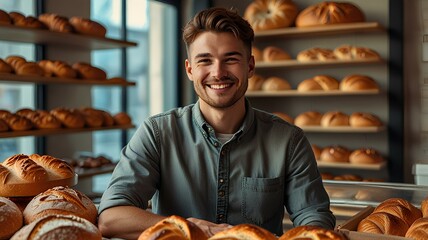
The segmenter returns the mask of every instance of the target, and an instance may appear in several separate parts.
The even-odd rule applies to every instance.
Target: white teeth
[[[217,85],[211,85],[209,86],[213,89],[222,89],[226,88],[230,86],[230,84],[221,84]]]

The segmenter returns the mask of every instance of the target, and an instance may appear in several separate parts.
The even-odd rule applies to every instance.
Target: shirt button
[[[214,142],[214,146],[217,147],[218,147],[219,144],[216,142]]]
[[[219,191],[219,193],[218,193],[220,197],[223,197],[224,195],[224,191]]]
[[[222,215],[221,213],[218,217],[221,219],[224,217],[223,213]]]
[[[223,155],[225,155],[225,151],[223,149],[221,152],[221,155],[225,156]]]
[[[219,179],[219,182],[222,183],[224,182],[224,179],[220,178],[222,179]]]

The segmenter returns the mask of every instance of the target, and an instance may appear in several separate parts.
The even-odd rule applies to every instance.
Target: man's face
[[[233,34],[229,33],[203,32],[197,36],[195,40],[189,47],[189,58],[185,61],[186,68],[186,72],[190,80],[193,81],[195,90],[200,99],[209,105],[216,108],[226,108],[231,106],[244,96],[248,85],[248,78],[252,76],[254,71],[254,58],[249,55],[242,41],[235,38]]]

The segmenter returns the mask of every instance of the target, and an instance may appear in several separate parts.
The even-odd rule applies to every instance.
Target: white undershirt
[[[216,136],[219,141],[223,144],[229,140],[233,137],[233,134],[228,134],[216,133]]]

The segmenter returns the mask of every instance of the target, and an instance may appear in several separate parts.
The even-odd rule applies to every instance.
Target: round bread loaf
[[[12,114],[7,116],[2,117],[3,121],[5,121],[9,128],[10,129],[13,131],[24,131],[29,130],[33,128],[33,126],[32,122],[28,119],[24,117],[20,116],[16,114]]]
[[[330,76],[326,75],[318,75],[311,78],[303,80],[303,81],[298,85],[297,90],[303,92],[317,90],[323,90],[327,91],[331,90],[335,90],[339,89],[339,81],[336,79]]]
[[[53,116],[61,122],[65,127],[70,128],[83,128],[85,125],[85,120],[84,118],[78,111],[69,109],[61,108],[55,108],[50,111],[50,112]]]
[[[383,234],[400,236],[404,236],[409,228],[405,221],[391,214],[383,212],[375,212],[377,213],[372,213],[361,221],[358,225],[357,231],[362,232],[377,234]]]
[[[368,76],[357,74],[353,74],[351,75],[345,76],[340,83],[340,87],[339,85],[340,90],[345,91],[353,91],[366,90],[375,89],[379,90],[379,87],[375,80]]]
[[[215,234],[211,237],[208,239],[213,240],[236,239],[240,239],[263,240],[277,240],[277,238],[272,233],[261,227],[251,224],[238,224],[231,228],[222,231]]]
[[[26,224],[30,223],[45,216],[54,214],[78,216],[87,220],[96,225],[97,213],[95,205],[86,195],[77,190],[68,187],[58,186],[40,193],[31,200],[26,207],[23,212],[24,219]]]
[[[81,34],[94,36],[101,37],[105,37],[107,31],[105,27],[99,23],[90,19],[74,16],[69,19],[70,23],[73,27],[76,32]]]
[[[322,150],[318,145],[312,144],[311,143],[311,147],[314,154],[316,160],[320,160],[320,157]]]
[[[107,76],[105,71],[101,69],[91,65],[87,63],[81,62],[77,62],[72,65],[72,68],[76,70],[79,78],[97,80],[103,80],[107,79]]]
[[[102,113],[96,109],[87,107],[88,108],[85,108],[79,109],[80,113],[81,113],[85,120],[85,125],[89,127],[101,127],[104,123],[104,117]]]
[[[287,80],[279,77],[269,77],[263,82],[262,89],[262,90],[267,91],[274,91],[289,90],[291,89],[291,85],[289,84]]]
[[[269,46],[265,48],[264,48],[262,53],[263,55],[263,61],[268,62],[284,60],[288,60],[291,59],[291,56],[286,52],[282,49],[278,47],[273,46]]]
[[[8,25],[12,24],[12,20],[10,16],[7,12],[0,9],[0,24],[4,24]]]
[[[333,50],[334,55],[338,58],[336,59],[345,60],[379,60],[380,58],[380,54],[375,51],[369,48],[357,46],[349,45],[345,44],[338,47]]]
[[[126,113],[124,112],[120,112],[114,115],[113,116],[114,121],[116,125],[127,125],[132,124],[132,120],[130,116]]]
[[[350,124],[348,115],[340,111],[331,111],[324,113],[321,119],[321,126],[326,127],[345,126],[349,126]]]
[[[300,114],[296,117],[294,123],[295,125],[300,127],[311,126],[320,126],[321,122],[322,114],[316,111],[308,111]]]
[[[428,239],[428,218],[422,218],[415,220],[415,221],[406,232],[405,237],[408,238],[415,240],[424,240]]]
[[[285,113],[281,112],[275,112],[271,113],[277,116],[283,120],[292,124],[293,124],[294,121],[292,117]]]
[[[320,48],[316,47],[317,48],[312,48],[300,51],[297,56],[296,58],[297,60],[302,62],[317,61],[321,61],[338,60],[332,50],[324,48]]]
[[[320,3],[312,5],[302,10],[298,15],[296,19],[296,27],[306,27],[324,25],[344,23],[359,22],[364,22],[365,18],[364,14],[361,9],[352,3],[346,2],[339,2],[325,1]]]
[[[253,55],[256,62],[260,62],[263,61],[263,55],[262,51],[258,48],[254,46],[252,48],[252,55]]]
[[[373,213],[378,212],[385,212],[395,216],[405,221],[408,227],[412,225],[415,220],[421,218],[422,214],[421,210],[416,207],[408,201],[402,198],[391,198],[384,201],[377,206],[373,211]]]
[[[103,110],[99,110],[103,117],[103,126],[113,126],[115,124],[113,116],[108,112]]]
[[[67,17],[56,15],[58,14],[48,13],[44,13],[40,15],[39,15],[38,19],[47,26],[49,30],[57,32],[70,33],[74,32],[74,28],[73,27],[69,22]]]
[[[377,116],[370,113],[362,112],[355,112],[351,114],[349,118],[349,125],[352,127],[371,127],[373,126],[378,127],[383,125],[381,121]]]
[[[23,226],[23,217],[22,213],[16,204],[10,200],[4,197],[0,197],[0,239],[8,239]]]
[[[2,59],[0,59],[0,73],[12,73],[14,71],[12,67],[5,61]]]
[[[281,28],[288,27],[294,24],[294,21],[298,13],[297,6],[290,0],[256,0],[248,5],[244,13],[244,17],[251,25],[255,32],[265,30]]]
[[[209,238],[206,235],[198,226],[191,222],[179,216],[173,215],[160,221],[140,234],[138,240],[149,240],[147,239],[156,240],[166,239],[187,240],[205,240]]]
[[[320,161],[327,162],[339,162],[343,163],[345,162],[349,162],[350,150],[342,146],[329,146],[322,149],[320,156]]]
[[[350,163],[357,164],[374,164],[384,162],[384,158],[375,150],[371,148],[361,148],[356,150],[355,150],[350,154],[349,159]]]
[[[66,215],[48,215],[33,222],[25,226],[15,233],[11,240],[21,240],[23,239],[28,240],[51,239],[73,239],[96,240],[101,240],[102,236],[98,228],[93,224],[85,219],[76,216]]]
[[[247,90],[250,91],[258,91],[262,89],[262,86],[265,80],[262,76],[255,74],[250,78],[248,80],[248,86]]]
[[[282,236],[277,239],[280,240],[292,240],[305,239],[309,240],[312,239],[333,240],[346,240],[347,238],[340,233],[332,230],[326,229],[316,226],[299,226],[291,229],[285,232]]]

